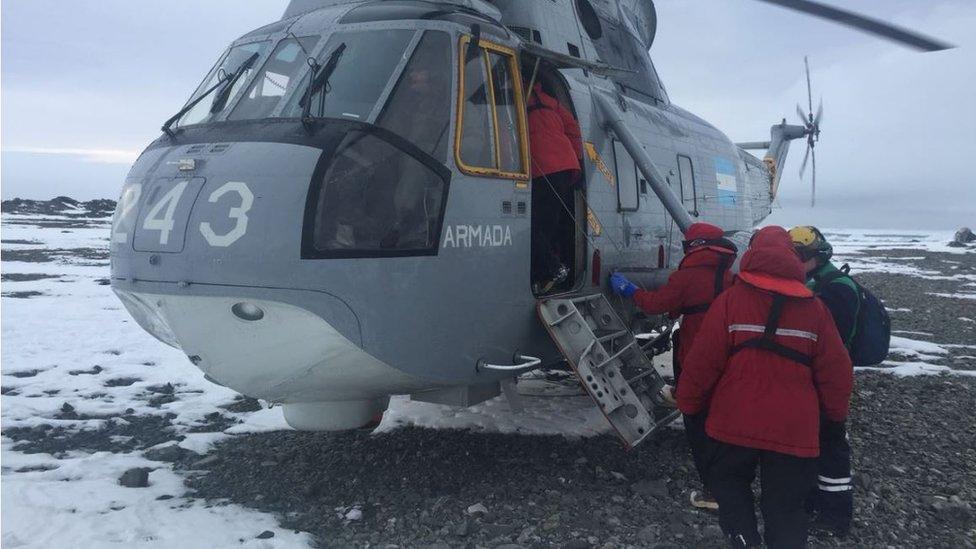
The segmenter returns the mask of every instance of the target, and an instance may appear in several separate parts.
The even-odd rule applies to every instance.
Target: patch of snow
[[[932,375],[949,374],[971,376],[976,376],[976,371],[961,370],[953,369],[947,366],[935,365],[923,362],[909,362],[885,361],[882,366],[862,367],[855,367],[855,371],[875,371],[889,373],[901,377],[906,377],[922,375]]]
[[[207,549],[215,547],[241,547],[259,549],[286,547],[309,547],[312,541],[310,536],[279,527],[271,515],[252,511],[238,505],[212,505],[180,497],[185,491],[182,478],[170,469],[132,454],[113,454],[105,452],[57,459],[43,454],[27,455],[9,451],[10,442],[4,442],[4,467],[46,466],[54,469],[19,473],[4,474],[2,486],[2,521],[3,525],[2,544],[4,548],[36,547],[135,548],[179,547]],[[149,486],[145,488],[125,488],[115,480],[126,470],[133,467],[155,468],[149,475]],[[263,529],[275,532],[274,542],[254,539]],[[162,496],[172,496],[172,499],[157,500]]]
[[[243,417],[243,422],[235,425],[225,430],[224,432],[230,434],[259,433],[264,432],[284,430],[292,430],[285,420],[280,408],[277,407],[273,408],[264,408],[255,412],[252,412]]]
[[[947,293],[940,293],[928,292],[927,295],[930,295],[940,297],[959,299],[976,300],[976,294],[962,293],[957,293],[953,294]]]
[[[380,433],[406,426],[415,426],[442,429],[448,428],[533,435],[559,434],[572,437],[598,435],[609,431],[610,426],[588,396],[568,397],[521,398],[525,410],[520,413],[513,412],[504,397],[500,396],[468,408],[458,408],[410,400],[405,396],[394,396],[380,426],[373,432]]]
[[[925,341],[915,340],[897,336],[892,336],[890,342],[890,353],[900,355],[914,357],[924,360],[938,360],[949,353],[945,346]]]

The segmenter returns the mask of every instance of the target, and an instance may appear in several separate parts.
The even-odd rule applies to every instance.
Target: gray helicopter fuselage
[[[266,42],[254,66],[259,68],[283,41],[314,35],[319,37],[310,55],[324,60],[330,35],[341,32],[408,31],[413,34],[398,66],[367,115],[305,124],[276,107],[277,116],[232,120],[229,114],[247,92],[248,80],[228,100],[228,107],[205,122],[181,127],[151,144],[136,161],[125,182],[114,222],[111,253],[113,288],[141,326],[161,340],[181,349],[210,379],[245,394],[285,405],[286,418],[298,428],[323,429],[359,426],[363,417],[382,410],[389,395],[410,393],[456,404],[477,400],[476,387],[494,387],[506,374],[476,368],[480,360],[509,365],[518,353],[555,360],[558,353],[536,317],[536,299],[530,282],[532,183],[529,178],[478,174],[459,167],[456,136],[462,37],[472,37],[472,21],[478,22],[481,42],[518,50],[518,38],[506,28],[464,13],[417,19],[407,9],[350,16],[359,4],[345,3],[297,15],[244,36],[231,46]],[[732,231],[750,229],[770,212],[770,173],[764,164],[738,148],[713,126],[663,99],[650,102],[621,93],[612,79],[578,68],[562,68],[557,74],[564,82],[585,141],[585,212],[576,219],[587,237],[581,241],[582,265],[569,292],[607,292],[607,274],[614,269],[672,269],[680,258],[680,231],[601,119],[591,94],[614,94],[633,131],[693,216]],[[314,244],[317,223],[328,223],[317,208],[317,192],[352,133],[371,139],[441,179],[444,199],[430,224],[439,231],[426,249],[396,253],[319,253]],[[451,112],[446,158],[422,154],[404,137],[376,127],[383,105],[424,33],[445,33],[451,45],[451,95],[443,110]],[[546,48],[566,54],[570,43],[586,58],[598,48],[569,15],[539,19],[531,12]],[[294,85],[280,101],[283,106],[303,91]],[[505,11],[505,17],[520,17],[519,11]]]

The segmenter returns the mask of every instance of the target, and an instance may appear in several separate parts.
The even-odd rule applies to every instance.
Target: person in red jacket
[[[729,270],[736,257],[736,246],[724,237],[724,231],[719,227],[706,223],[693,223],[686,232],[683,247],[685,255],[675,272],[670,275],[667,284],[654,291],[640,290],[622,275],[614,273],[611,278],[612,289],[619,294],[632,299],[638,308],[649,314],[668,313],[673,320],[681,316],[681,329],[675,331],[673,337],[673,366],[675,385],[679,384],[684,360],[691,348],[706,312],[714,299],[725,289],[732,285],[732,276]],[[683,416],[686,432],[694,463],[704,487],[706,483],[703,448],[706,442],[703,422],[701,416]],[[694,490],[689,494],[693,507],[716,510],[719,506],[707,488],[703,491]]]
[[[570,112],[555,98],[544,91],[541,83],[535,82],[527,100],[528,124],[530,143],[532,187],[533,252],[531,270],[532,282],[538,286],[538,293],[545,293],[568,276],[569,271],[564,262],[564,254],[572,245],[575,223],[570,212],[574,206],[573,192],[580,178],[582,163],[582,142],[579,124]]]
[[[804,502],[816,483],[820,416],[839,422],[847,417],[853,381],[851,362],[829,311],[804,284],[805,274],[788,233],[780,227],[768,227],[757,232],[743,258],[737,283],[718,297],[709,309],[684,365],[677,398],[679,410],[688,415],[707,413],[706,431],[710,439],[707,472],[708,484],[719,502],[720,526],[737,547],[760,546],[751,485],[758,465],[761,477],[761,506],[764,522],[764,540],[769,548],[806,547],[807,519]]]

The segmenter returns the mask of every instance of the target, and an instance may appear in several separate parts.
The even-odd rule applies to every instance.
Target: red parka
[[[677,270],[669,276],[668,283],[655,291],[639,290],[632,296],[636,306],[646,313],[655,314],[668,313],[672,319],[684,315],[681,324],[678,348],[678,363],[683,364],[705,316],[705,311],[684,313],[684,310],[712,303],[716,296],[715,289],[715,279],[718,268],[723,268],[721,289],[731,287],[733,278],[729,270],[735,258],[733,250],[712,246],[700,246],[690,250],[680,263]],[[722,229],[713,225],[702,223],[697,223],[690,226],[685,236],[688,240],[703,239],[720,239],[723,235]]]
[[[842,421],[847,417],[853,381],[851,362],[827,308],[805,288],[803,267],[793,249],[788,233],[780,227],[767,227],[758,232],[743,258],[738,282],[716,300],[706,315],[693,347],[683,366],[682,380],[678,388],[678,405],[683,414],[692,415],[707,411],[706,432],[714,439],[736,445],[773,451],[803,457],[819,456],[819,421],[821,413],[833,421]],[[765,349],[745,348],[732,355],[733,346],[762,335],[775,293],[786,297],[774,341],[810,357],[811,365],[807,366]]]
[[[543,91],[541,84],[536,83],[528,102],[528,120],[533,178],[564,171],[575,171],[578,175],[581,169],[582,149],[581,131],[578,123],[570,112],[554,98]]]

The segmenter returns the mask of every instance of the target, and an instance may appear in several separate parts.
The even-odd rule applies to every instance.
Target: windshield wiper
[[[219,112],[225,107],[230,95],[230,93],[237,81],[254,63],[260,57],[259,53],[255,52],[238,67],[227,81],[224,86],[215,97],[210,109],[211,114]]]
[[[314,121],[314,117],[311,116],[311,108],[312,98],[321,88],[322,94],[320,99],[319,112],[320,117],[324,109],[324,103],[329,79],[335,70],[346,47],[346,43],[341,43],[333,50],[324,66],[320,68],[318,64],[313,65],[309,80],[309,84],[299,104],[303,107],[302,118],[302,123],[308,130]]]
[[[229,95],[229,90],[244,71],[260,56],[257,52],[251,55],[233,74],[229,75],[224,72],[215,84],[186,105],[179,111],[171,117],[167,119],[161,129],[165,133],[170,137],[175,137],[175,132],[172,131],[171,126],[184,115],[219,87],[230,82],[221,92],[221,96],[215,99],[215,104],[223,96],[224,104],[228,98],[224,95]],[[211,113],[216,112],[212,105]]]

